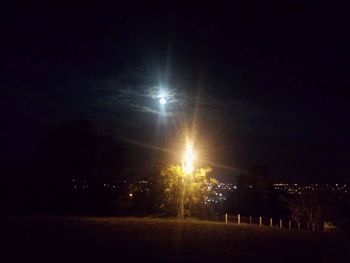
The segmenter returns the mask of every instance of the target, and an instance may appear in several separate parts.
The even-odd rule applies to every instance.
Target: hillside
[[[94,218],[64,217],[1,217],[0,238],[3,253],[1,262],[15,262],[24,260],[34,262],[81,262],[85,261],[106,262],[121,260],[146,261],[176,261],[183,260],[232,262],[238,260],[261,262],[346,262],[349,255],[349,240],[339,233],[314,233],[294,230],[274,229],[266,227],[249,226],[197,221],[189,221],[181,222],[174,220],[127,218]]]

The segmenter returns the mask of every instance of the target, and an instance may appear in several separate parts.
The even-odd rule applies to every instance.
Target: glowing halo
[[[167,102],[166,98],[162,97],[159,99],[159,101],[161,105],[165,105]]]

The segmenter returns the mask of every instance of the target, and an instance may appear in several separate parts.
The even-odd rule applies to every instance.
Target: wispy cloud
[[[124,122],[133,122],[132,119],[139,120],[143,118],[155,117],[161,117],[167,119],[175,119],[179,116],[190,116],[191,120],[195,117],[199,126],[208,130],[223,130],[226,132],[240,132],[253,135],[254,134],[274,135],[276,134],[297,133],[297,127],[292,124],[296,122],[294,115],[291,112],[275,111],[269,103],[257,103],[248,99],[217,96],[213,90],[209,93],[203,90],[197,94],[194,89],[186,87],[179,87],[173,88],[169,86],[160,86],[149,84],[133,84],[115,79],[97,81],[91,88],[92,94],[91,103],[94,113],[98,112],[103,119],[106,112],[114,116],[126,116]],[[159,103],[159,98],[162,93],[166,94],[168,102],[163,108]]]

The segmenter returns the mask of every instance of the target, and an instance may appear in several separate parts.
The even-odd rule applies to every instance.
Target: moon
[[[162,99],[161,97],[159,101],[161,105],[163,105],[167,103],[167,102],[166,98],[162,97]]]

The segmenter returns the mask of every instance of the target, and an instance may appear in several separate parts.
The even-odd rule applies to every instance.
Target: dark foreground
[[[193,221],[179,222],[175,220],[120,218],[36,217],[2,217],[0,228],[1,255],[0,262],[103,262],[168,261],[237,262],[241,261],[248,262],[349,262],[349,239],[339,233],[315,233],[273,229],[268,227],[242,226]]]

